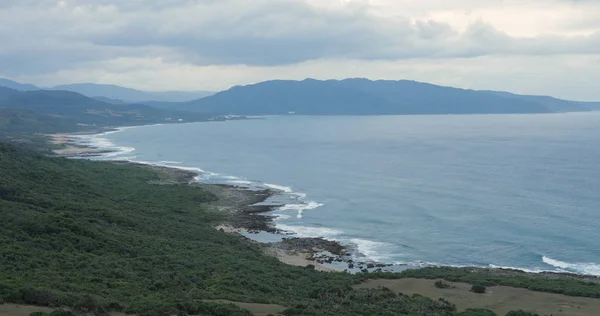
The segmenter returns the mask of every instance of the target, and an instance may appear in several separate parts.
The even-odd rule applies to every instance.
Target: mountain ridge
[[[292,113],[311,115],[385,115],[410,114],[495,114],[518,113],[549,113],[553,112],[542,104],[528,100],[516,100],[486,92],[439,86],[431,84],[405,80],[400,81],[382,80],[375,81],[359,78],[323,81],[312,79],[306,79],[301,81],[287,80],[275,80],[242,86],[236,86],[203,99],[177,104],[171,104],[172,108],[189,111],[243,115],[267,115]]]

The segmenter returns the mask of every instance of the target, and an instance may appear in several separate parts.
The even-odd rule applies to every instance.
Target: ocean
[[[122,159],[197,170],[201,182],[230,184],[252,188],[270,188],[278,192],[274,202],[286,205],[272,213],[277,216],[275,225],[300,237],[322,237],[353,245],[368,259],[380,262],[418,266],[437,265],[515,268],[528,271],[550,271],[600,275],[600,113],[581,113],[518,115],[349,116],[277,116],[245,120],[145,126],[79,138],[81,142],[117,151],[98,159]]]

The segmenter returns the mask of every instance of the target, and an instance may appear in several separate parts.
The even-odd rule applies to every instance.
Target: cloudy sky
[[[221,90],[233,85],[253,83],[271,79],[284,79],[364,77],[374,79],[409,79],[466,88],[506,90],[520,93],[545,94],[580,100],[600,100],[600,1],[594,0],[125,0],[0,0],[0,77],[46,86],[66,83],[83,82],[109,83],[149,90]]]

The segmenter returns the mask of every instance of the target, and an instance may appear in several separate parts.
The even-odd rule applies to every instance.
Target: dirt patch
[[[52,308],[44,307],[26,305],[10,304],[0,304],[0,316],[28,316],[32,313],[37,312],[44,312],[49,313],[57,309]],[[113,312],[108,314],[111,316],[136,316],[134,315],[128,315],[121,313]]]
[[[249,311],[254,315],[259,316],[265,316],[269,314],[279,315],[287,308],[281,305],[269,304],[250,303],[227,301],[229,300],[203,300],[209,302],[213,302],[227,304],[233,304],[241,308],[245,309]]]
[[[44,307],[30,306],[26,305],[6,304],[0,304],[0,316],[28,316],[34,312],[51,312],[55,309]]]
[[[455,304],[460,311],[469,308],[485,308],[493,311],[499,315],[503,315],[512,310],[523,310],[535,312],[541,315],[568,316],[598,316],[600,309],[600,299],[575,297],[566,296],[557,294],[537,292],[525,289],[500,286],[488,287],[486,294],[477,294],[470,291],[471,285],[464,283],[450,283],[452,288],[442,289],[436,288],[433,283],[437,280],[413,279],[408,278],[393,280],[368,280],[354,288],[369,288],[386,287],[396,292],[408,295],[419,294],[434,299],[443,298]]]

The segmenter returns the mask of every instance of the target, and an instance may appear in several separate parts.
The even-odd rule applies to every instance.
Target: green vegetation
[[[40,312],[36,312],[32,313],[28,316],[74,316],[76,315],[72,312],[68,311],[57,310],[49,313]]]
[[[459,313],[458,316],[497,316],[495,315],[497,314],[492,311],[485,309],[468,309],[463,312]]]
[[[524,288],[535,291],[562,294],[570,296],[600,298],[600,279],[591,277],[596,281],[586,281],[581,279],[569,277],[556,277],[540,275],[538,276],[517,272],[500,271],[492,269],[484,269],[441,267],[430,267],[432,268],[415,269],[407,270],[400,273],[370,273],[367,278],[376,279],[418,278],[427,279],[442,279],[451,282],[463,282],[475,285],[480,285],[488,287],[501,285],[519,288]]]
[[[486,292],[486,287],[481,285],[474,285],[471,287],[471,291],[475,293],[482,294]]]
[[[450,288],[450,284],[442,280],[439,280],[434,283],[435,287],[442,289],[449,288]]]
[[[538,316],[538,314],[536,313],[527,312],[520,310],[518,311],[511,311],[506,314],[506,316]]]

